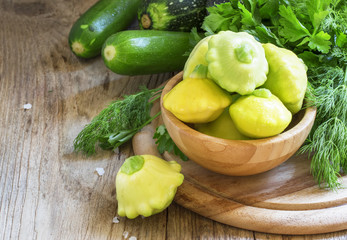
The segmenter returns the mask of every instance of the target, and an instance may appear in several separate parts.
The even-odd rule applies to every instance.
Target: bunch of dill
[[[96,146],[98,145],[103,149],[114,149],[131,139],[133,135],[159,115],[159,114],[152,117],[150,116],[150,112],[153,102],[160,96],[161,88],[153,89],[150,90],[145,88],[141,88],[141,91],[132,95],[126,95],[123,99],[112,102],[95,117],[92,120],[88,125],[87,124],[74,140],[74,150],[77,152],[81,151],[82,152],[89,156],[96,152]]]

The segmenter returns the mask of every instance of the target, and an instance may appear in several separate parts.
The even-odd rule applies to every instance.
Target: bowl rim
[[[195,138],[199,138],[203,140],[227,144],[238,143],[242,143],[263,144],[267,143],[271,144],[285,140],[290,138],[303,130],[308,127],[314,122],[316,114],[316,107],[312,106],[302,108],[299,112],[293,115],[294,116],[299,113],[303,114],[302,118],[293,126],[288,130],[274,136],[264,138],[243,140],[239,140],[225,139],[212,136],[202,133],[189,126],[185,123],[177,118],[176,116],[163,107],[163,98],[165,94],[181,81],[183,80],[183,70],[177,74],[168,80],[163,89],[160,99],[160,106],[161,110],[170,122],[178,128],[184,131],[189,131],[191,135]]]

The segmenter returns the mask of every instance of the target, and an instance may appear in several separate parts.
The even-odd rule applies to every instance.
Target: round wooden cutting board
[[[163,158],[167,160],[174,160],[181,164],[185,180],[178,190],[174,200],[178,204],[190,210],[213,220],[236,227],[262,232],[280,234],[314,234],[332,232],[347,229],[347,176],[340,177],[341,182],[344,187],[336,191],[318,188],[310,173],[310,160],[307,155],[295,155],[277,167],[267,172],[251,176],[237,177],[221,175],[207,170],[190,160],[184,161],[172,154],[164,153]],[[133,137],[134,154],[150,154],[159,155],[153,137],[154,129],[163,122],[159,118]],[[152,114],[159,111],[159,102],[156,102],[152,109]]]

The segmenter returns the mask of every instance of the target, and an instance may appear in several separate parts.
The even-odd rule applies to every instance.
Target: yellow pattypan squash
[[[239,98],[230,106],[229,111],[230,115],[238,130],[243,134],[249,137],[256,138],[262,138],[276,135],[282,132],[289,124],[291,122],[292,116],[291,112],[287,109],[279,99],[267,89],[262,88],[256,90],[250,95],[242,96]]]
[[[180,82],[163,97],[163,106],[183,122],[192,123],[203,123],[213,121],[222,113],[225,108],[231,104],[231,96],[217,85],[213,80],[206,78],[206,66],[198,65],[191,75],[191,76]]]
[[[249,138],[240,133],[236,127],[230,116],[228,109],[227,107],[223,112],[217,119],[213,121],[208,123],[196,124],[194,126],[196,130],[207,135],[220,138],[234,140],[247,140],[251,138]]]
[[[180,173],[181,167],[176,161],[167,161],[152,155],[138,155],[127,158],[118,172],[116,178],[116,190],[118,205],[118,215],[133,219],[140,215],[147,217],[162,211],[170,205],[176,193],[177,189],[183,182],[184,176]]]

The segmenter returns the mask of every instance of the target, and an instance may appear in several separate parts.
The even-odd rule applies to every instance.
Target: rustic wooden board
[[[67,39],[70,28],[75,20],[97,0],[76,1],[58,0],[0,0],[0,102],[0,240],[26,240],[30,239],[47,240],[94,240],[125,239],[123,234],[127,232],[138,239],[162,240],[195,239],[245,239],[298,240],[303,236],[286,236],[250,231],[219,223],[188,210],[175,203],[171,204],[165,211],[147,218],[128,219],[119,217],[119,223],[112,223],[117,211],[117,205],[114,179],[117,172],[125,158],[134,155],[130,144],[123,145],[116,153],[100,151],[94,156],[89,158],[73,152],[73,141],[78,133],[104,106],[123,95],[137,92],[141,84],[151,89],[156,87],[173,75],[173,73],[143,76],[119,76],[106,69],[101,58],[86,60],[77,59],[70,51]],[[305,240],[327,239],[334,240],[347,239],[347,230],[325,234],[304,236]],[[96,167],[105,168],[105,174],[100,176],[94,172]],[[31,109],[23,110],[23,105],[29,103],[33,105]]]
[[[296,154],[281,165],[265,173],[244,177],[227,176],[215,173],[203,168],[191,160],[184,162],[172,154],[164,153],[163,158],[167,160],[175,160],[181,164],[185,178],[184,182],[179,188],[175,198],[175,202],[188,209],[210,219],[226,224],[240,228],[262,232],[280,234],[314,234],[332,232],[347,229],[347,175],[340,178],[344,187],[335,192],[330,190],[319,188],[310,174],[310,158],[304,154]],[[154,128],[163,122],[160,118],[134,137],[133,146],[135,154],[153,154],[158,155],[153,137]],[[158,101],[153,107],[152,114],[160,110]]]

